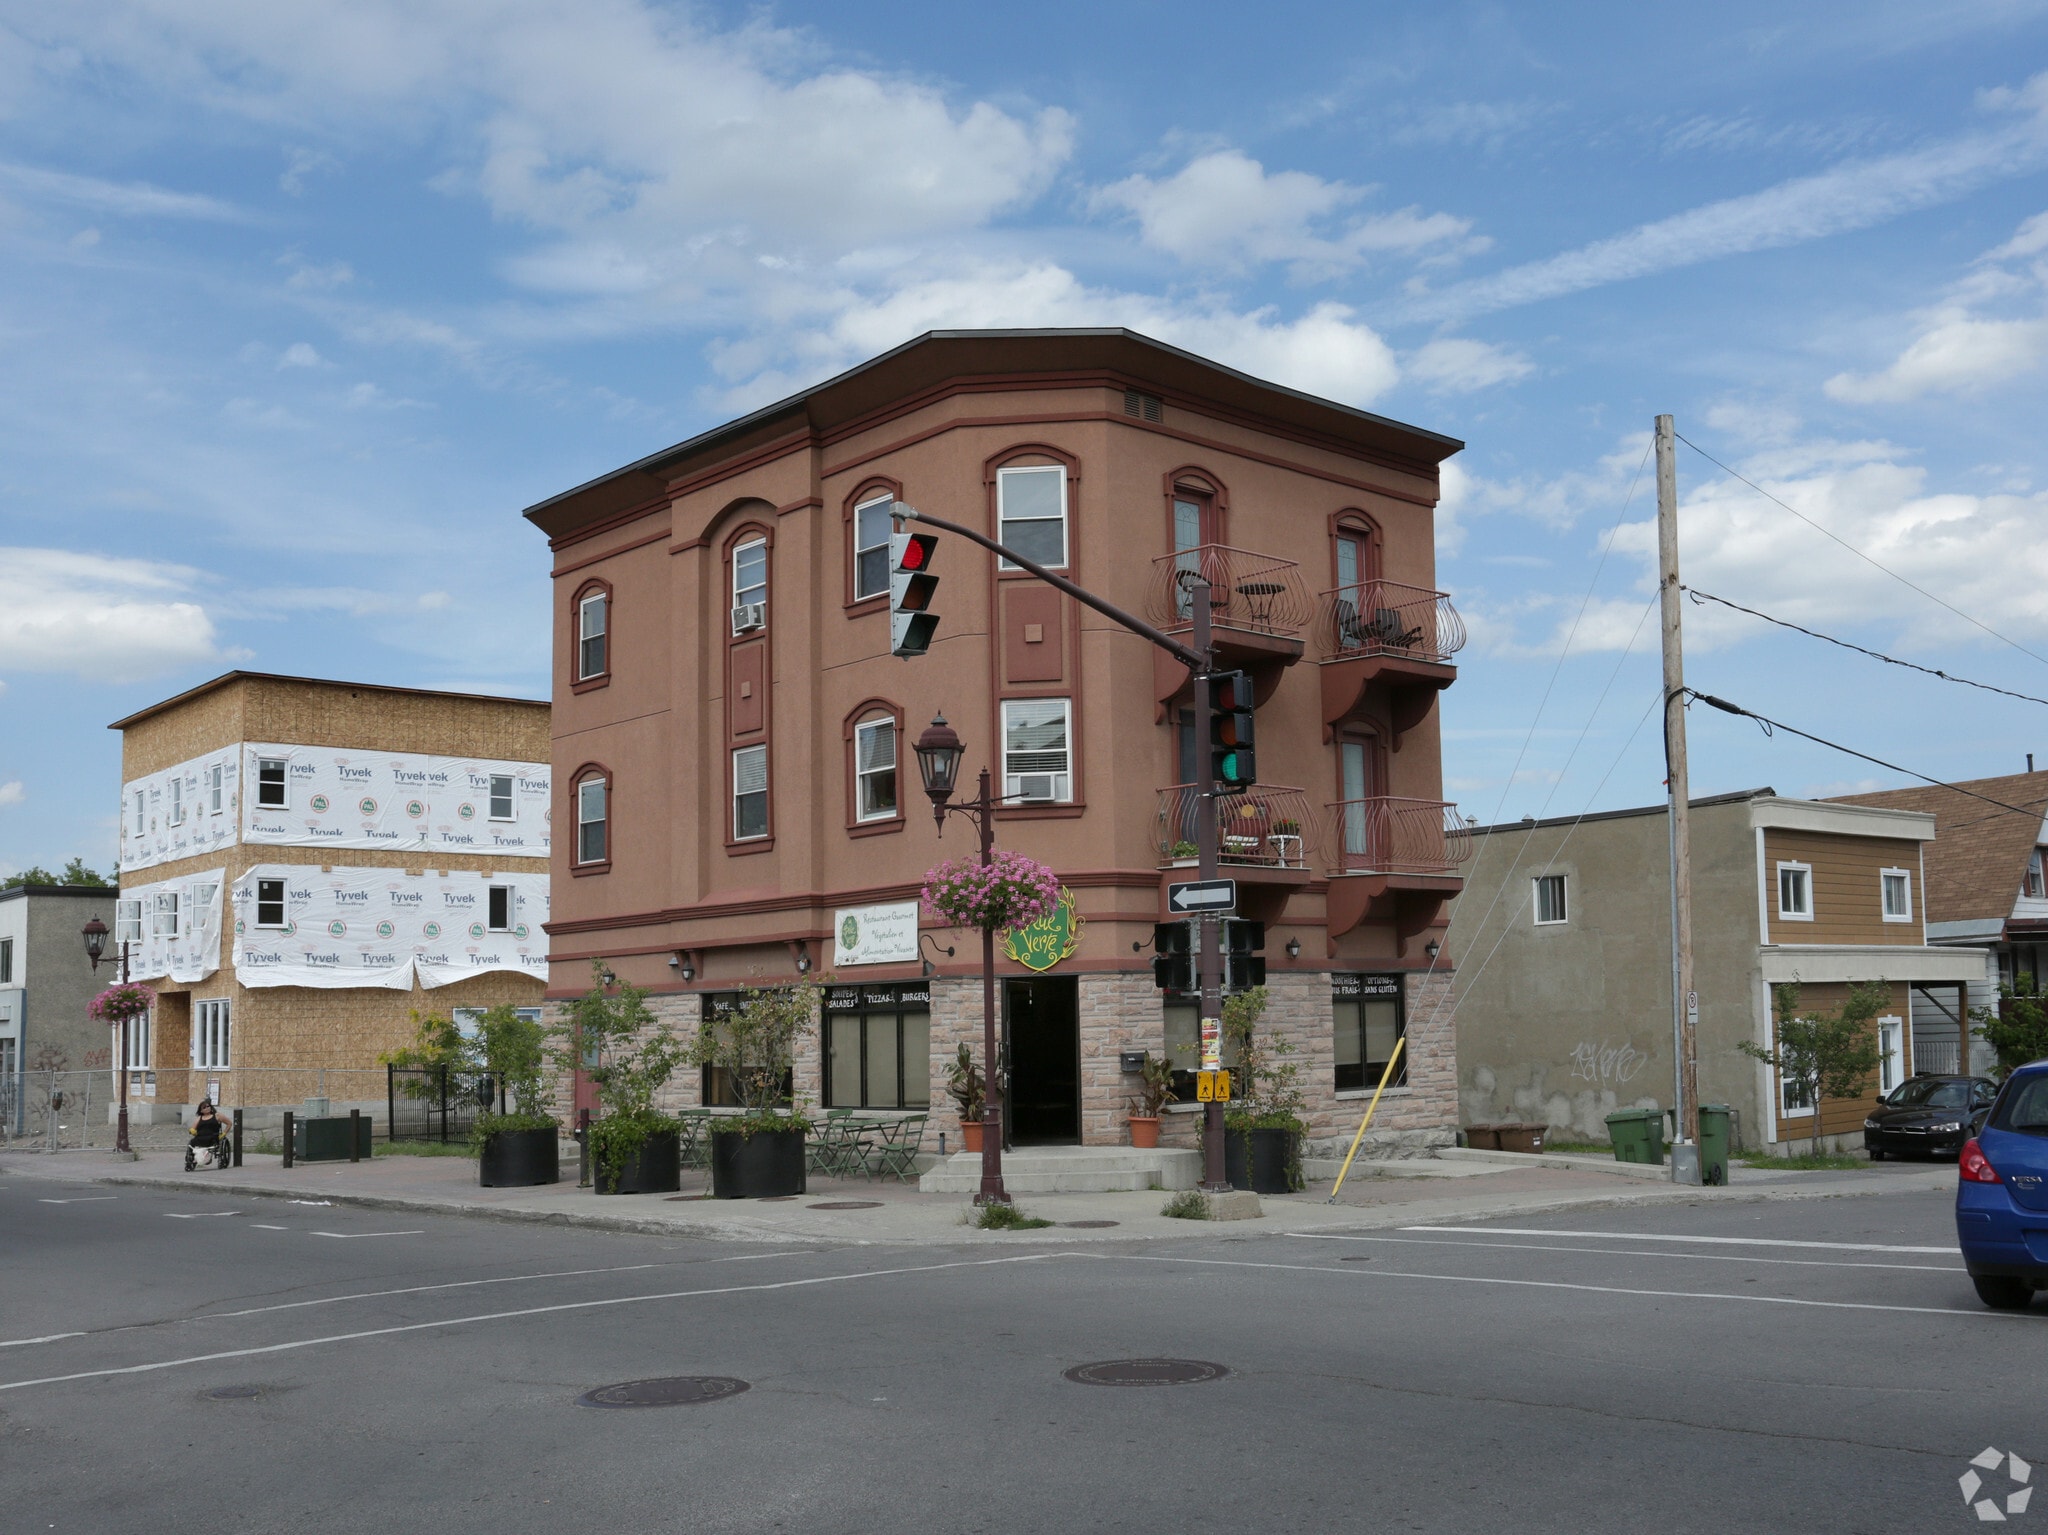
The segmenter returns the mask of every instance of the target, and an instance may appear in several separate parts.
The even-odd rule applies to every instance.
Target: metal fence
[[[418,1140],[459,1141],[467,1137],[479,1112],[507,1111],[505,1090],[488,1074],[457,1071],[449,1068],[407,1068],[387,1066],[385,1138],[391,1140]]]

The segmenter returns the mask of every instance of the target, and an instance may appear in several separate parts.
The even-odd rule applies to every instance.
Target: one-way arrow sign
[[[1229,912],[1236,910],[1236,884],[1234,878],[1169,884],[1167,906],[1169,912],[1178,915]]]

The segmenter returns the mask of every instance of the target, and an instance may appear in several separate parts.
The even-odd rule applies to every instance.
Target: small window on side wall
[[[2031,853],[2023,879],[2022,894],[2029,898],[2040,899],[2048,896],[2048,855],[2048,851],[2037,846]]]
[[[1066,470],[1061,466],[1031,466],[998,470],[997,480],[999,529],[998,542],[1047,568],[1063,568],[1067,565],[1066,509]],[[1017,565],[1004,560],[1003,569],[1018,569]]]
[[[768,581],[768,545],[766,539],[756,538],[737,546],[732,553],[732,595],[731,628],[734,635],[762,628],[767,621]]]
[[[733,836],[735,841],[765,838],[768,831],[768,793],[767,748],[764,744],[734,750],[732,760],[733,782]]]
[[[259,878],[256,883],[256,924],[258,928],[284,929],[287,921],[286,912],[285,881],[281,878]]]
[[[491,774],[489,778],[489,803],[488,818],[493,821],[510,821],[515,819],[513,787],[513,774]]]
[[[257,803],[260,808],[288,808],[286,775],[287,765],[284,759],[264,758],[258,760],[258,784]]]
[[[1778,863],[1777,868],[1778,890],[1778,914],[1781,919],[1809,921],[1813,920],[1813,913],[1810,866],[1796,863]]]
[[[1903,869],[1886,869],[1881,872],[1881,894],[1883,921],[1904,923],[1912,921],[1911,879],[1910,872]]]
[[[859,600],[888,593],[890,585],[889,542],[892,531],[890,512],[895,503],[888,493],[859,503],[854,511],[854,599]]]
[[[605,591],[599,590],[586,594],[578,603],[577,630],[578,634],[577,673],[578,680],[588,680],[608,673],[609,596]]]
[[[855,729],[857,800],[856,818],[862,822],[892,819],[898,814],[897,781],[897,733],[894,718],[882,717],[861,722]]]
[[[1560,925],[1569,922],[1567,879],[1564,873],[1551,873],[1534,877],[1534,920],[1536,925]]]
[[[576,808],[577,830],[576,856],[578,864],[600,864],[609,860],[608,822],[608,780],[600,775],[581,779],[576,786]]]

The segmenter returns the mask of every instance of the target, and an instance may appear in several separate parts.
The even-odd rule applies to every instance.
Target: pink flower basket
[[[949,926],[1003,931],[1030,925],[1055,911],[1060,899],[1058,881],[1049,867],[1020,853],[998,849],[986,866],[974,854],[936,865],[927,872],[921,894],[926,915]]]

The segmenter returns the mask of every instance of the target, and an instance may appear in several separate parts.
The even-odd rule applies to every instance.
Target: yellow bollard
[[[1406,1042],[1405,1033],[1397,1042],[1362,1120],[1327,1203],[1335,1204],[1343,1183],[1380,1099],[1393,1075]]]

